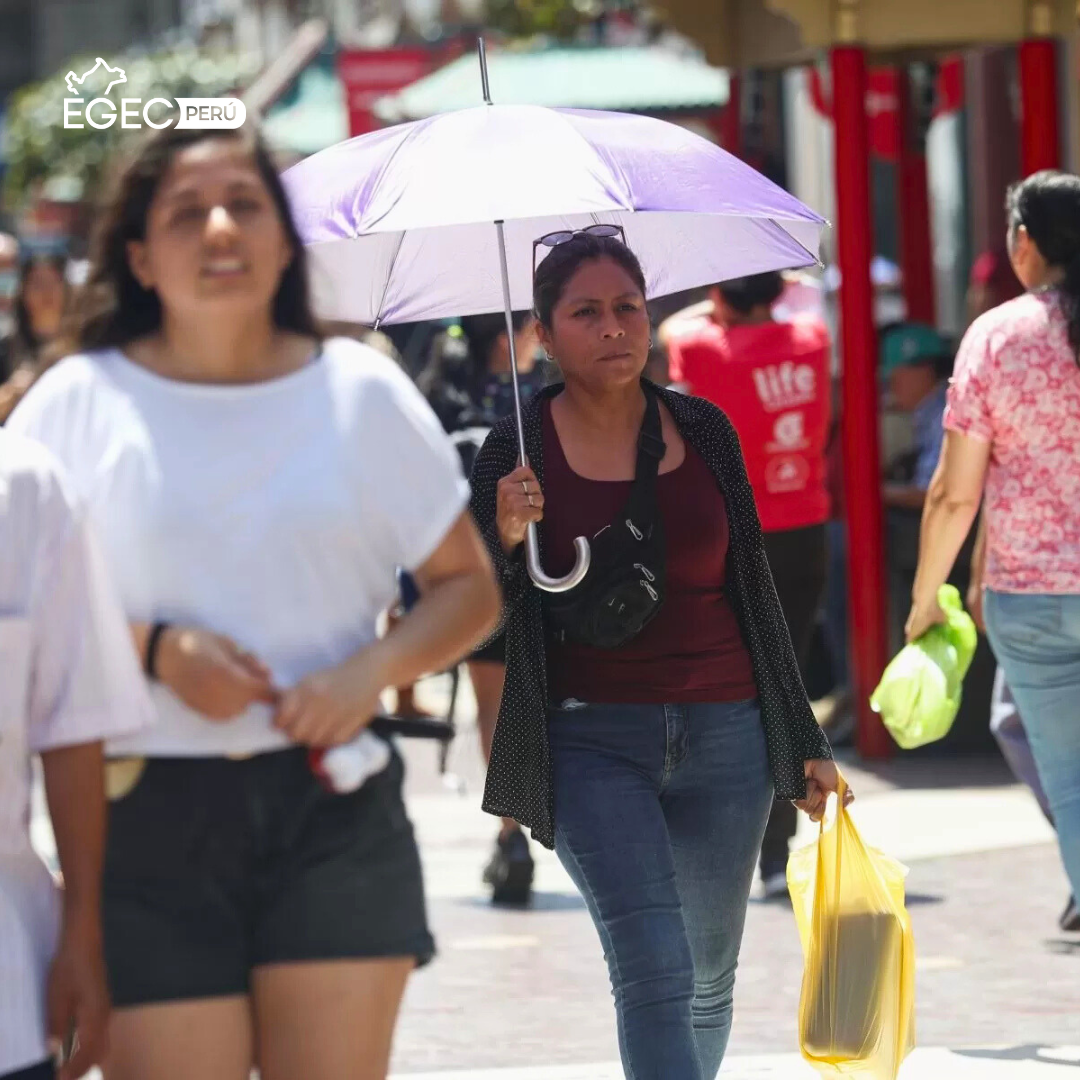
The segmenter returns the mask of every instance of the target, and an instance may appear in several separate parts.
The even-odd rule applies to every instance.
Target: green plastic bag
[[[954,586],[946,584],[939,589],[937,601],[946,615],[946,622],[935,626],[901,650],[888,666],[871,698],[871,707],[879,714],[898,745],[905,749],[913,749],[943,738],[950,729],[960,706],[963,681],[975,653],[978,637],[974,622],[964,609],[958,591]]]

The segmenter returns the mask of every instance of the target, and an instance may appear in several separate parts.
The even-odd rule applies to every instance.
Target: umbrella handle
[[[546,592],[559,593],[571,590],[583,580],[588,572],[591,562],[591,549],[587,539],[579,536],[575,540],[576,563],[572,571],[563,578],[551,578],[544,572],[540,562],[536,523],[528,523],[525,541],[526,565],[529,576],[536,586]]]
[[[535,523],[528,523],[525,542],[527,572],[536,586],[546,592],[557,593],[569,591],[582,581],[591,566],[591,551],[589,543],[583,536],[575,539],[576,564],[573,570],[564,578],[552,578],[545,573],[540,563],[538,535]],[[504,310],[509,349],[514,401],[514,413],[518,442],[519,460],[523,465],[528,463],[526,450],[513,314],[503,221],[495,221],[504,301]],[[486,73],[483,47],[481,42],[480,53],[482,69]]]

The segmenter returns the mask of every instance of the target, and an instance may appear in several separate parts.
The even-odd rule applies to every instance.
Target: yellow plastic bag
[[[799,1013],[799,1037],[803,1056],[823,1077],[895,1080],[902,1063],[914,1046],[914,937],[904,901],[906,867],[882,853],[866,846],[843,805],[843,785],[834,822],[822,826],[817,842],[792,854],[788,867],[788,881],[803,948],[805,963]]]

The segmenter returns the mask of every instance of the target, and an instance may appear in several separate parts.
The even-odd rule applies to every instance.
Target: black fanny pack
[[[665,451],[657,399],[653,392],[646,389],[647,408],[639,437],[635,477],[629,496],[617,519],[595,535],[591,542],[592,555],[589,571],[579,584],[565,593],[545,593],[545,615],[559,640],[613,650],[632,640],[656,616],[664,601],[666,569],[664,533],[656,498],[657,474]]]

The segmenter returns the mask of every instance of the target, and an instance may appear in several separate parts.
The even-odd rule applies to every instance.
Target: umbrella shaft
[[[486,50],[486,44],[483,36],[479,36],[477,40],[477,46],[482,86],[483,97],[486,104],[491,105],[492,101],[490,90]]]
[[[519,450],[519,457],[522,464],[527,464],[524,434],[520,388],[518,374],[518,365],[508,267],[503,221],[496,221],[495,225],[497,232],[506,325],[510,355],[510,362]]]

